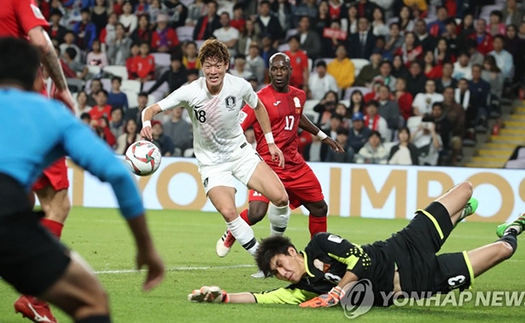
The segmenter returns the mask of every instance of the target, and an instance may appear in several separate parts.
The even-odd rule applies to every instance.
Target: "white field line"
[[[191,266],[175,267],[166,269],[166,271],[188,271],[209,270],[233,269],[240,268],[248,268],[255,267],[255,265],[245,264],[238,264],[240,265],[218,266]],[[139,270],[131,269],[126,269],[122,270],[107,270],[95,271],[95,274],[99,275],[104,274],[124,274],[142,272],[146,272],[146,269]]]

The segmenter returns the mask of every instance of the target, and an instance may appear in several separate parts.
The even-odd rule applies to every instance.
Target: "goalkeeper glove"
[[[339,303],[340,299],[344,297],[345,293],[340,286],[333,287],[327,294],[321,295],[310,300],[302,303],[299,306],[304,308],[308,307],[312,308],[323,307],[329,307],[337,305]]]
[[[204,286],[197,290],[193,290],[192,293],[188,295],[188,300],[194,302],[222,303],[227,303],[229,299],[228,294],[217,286]]]

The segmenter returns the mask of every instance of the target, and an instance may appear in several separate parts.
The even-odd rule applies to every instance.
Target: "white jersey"
[[[181,106],[186,108],[193,124],[194,140],[194,152],[200,166],[215,165],[229,161],[234,151],[247,140],[241,128],[240,114],[245,102],[252,108],[256,108],[258,101],[258,96],[247,81],[226,73],[221,91],[218,95],[213,95],[208,91],[205,78],[202,77],[187,85],[180,87],[158,103],[162,110],[166,110]]]

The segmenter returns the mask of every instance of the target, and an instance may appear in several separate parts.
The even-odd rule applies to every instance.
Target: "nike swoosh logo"
[[[35,315],[34,320],[38,322],[53,322],[46,316],[42,316],[38,314],[32,306],[31,304],[27,304],[29,308],[30,308],[34,315]]]
[[[276,101],[276,102],[272,104],[275,106],[276,106],[280,104],[282,102],[280,101]]]
[[[193,109],[197,110],[203,107],[202,105],[200,106],[195,106]]]

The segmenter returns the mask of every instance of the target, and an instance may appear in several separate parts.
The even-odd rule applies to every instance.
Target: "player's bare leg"
[[[309,211],[309,230],[312,238],[316,233],[323,232],[327,232],[327,215],[328,207],[325,201],[321,200],[316,202],[308,203],[302,203]]]
[[[56,191],[52,186],[49,185],[39,190],[35,191],[41,205],[41,207],[45,214],[45,219],[43,219],[42,224],[54,235],[60,239],[63,225],[65,222],[69,213],[71,206],[68,195],[68,190],[64,189]]]
[[[443,195],[439,197],[436,201],[443,205],[447,210],[450,216],[452,224],[455,225],[459,222],[465,217],[473,213],[472,208],[475,212],[475,208],[477,208],[477,203],[474,199],[470,201],[473,191],[471,182],[462,182],[451,189]],[[468,209],[469,205],[468,206],[469,202],[473,202],[475,201],[476,205],[471,205],[471,210]]]
[[[254,233],[251,227],[238,215],[236,206],[235,205],[235,187],[218,186],[210,189],[208,193],[208,197],[217,210],[223,217],[227,224],[229,230],[232,234],[250,254],[254,255],[259,244],[255,238]]]

